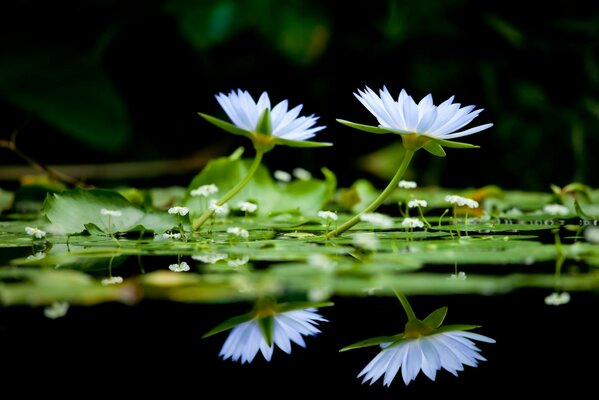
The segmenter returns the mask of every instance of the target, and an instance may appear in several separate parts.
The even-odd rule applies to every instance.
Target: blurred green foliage
[[[552,183],[563,185],[576,179],[596,187],[599,163],[591,151],[599,145],[597,134],[599,113],[599,13],[591,11],[582,0],[574,0],[564,4],[546,4],[529,11],[513,0],[480,2],[475,0],[359,1],[191,0],[50,2],[46,1],[9,2],[0,6],[0,138],[4,139],[25,121],[33,122],[21,132],[22,147],[39,160],[48,162],[95,161],[180,157],[214,142],[236,145],[197,118],[196,111],[221,112],[212,95],[241,86],[257,95],[267,89],[275,101],[288,97],[291,103],[304,103],[306,112],[318,114],[328,127],[321,139],[336,143],[331,150],[282,150],[268,160],[272,166],[303,166],[317,172],[323,165],[333,170],[345,185],[364,173],[355,161],[359,156],[393,144],[392,138],[374,138],[356,133],[335,123],[335,118],[352,118],[358,122],[373,123],[372,118],[351,95],[358,87],[387,85],[394,94],[404,87],[417,99],[432,92],[437,103],[454,94],[459,102],[486,108],[477,120],[496,123],[492,130],[473,136],[472,141],[483,148],[473,151],[454,150],[442,161],[420,155],[410,175],[422,183],[455,186],[482,185],[492,183],[514,188],[545,189]],[[2,153],[2,164],[18,162]],[[68,151],[67,146],[79,145],[77,152]]]

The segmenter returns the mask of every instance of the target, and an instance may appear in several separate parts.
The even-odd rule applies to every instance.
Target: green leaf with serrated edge
[[[228,132],[233,134],[245,136],[252,139],[251,133],[228,122],[206,114],[197,113],[202,117],[214,125]]]
[[[482,326],[478,325],[445,325],[435,329],[435,333],[441,333],[455,331],[465,331],[479,328]]]
[[[259,134],[266,135],[270,136],[272,133],[272,128],[270,114],[270,110],[267,108],[265,108],[260,117],[257,124],[256,128],[256,132]]]
[[[437,328],[441,326],[444,320],[448,310],[448,307],[442,307],[429,314],[423,321],[424,323],[432,327],[433,328]]]
[[[275,143],[281,145],[290,146],[288,147],[306,148],[325,147],[329,147],[333,145],[332,143],[324,142],[303,141],[299,141],[286,139],[275,137]]]
[[[431,141],[422,147],[425,149],[425,150],[434,155],[440,157],[445,157],[446,153],[442,146],[435,142],[435,141]]]
[[[480,146],[474,145],[467,143],[453,141],[430,137],[432,140],[436,142],[440,145],[444,147],[453,148],[480,148]]]
[[[337,119],[337,123],[338,122],[342,124],[355,129],[372,133],[381,134],[391,133],[391,131],[387,129],[379,127],[362,124],[360,124],[345,120],[341,119]]]
[[[332,302],[293,302],[289,303],[282,303],[277,305],[276,309],[278,313],[282,313],[297,310],[311,308],[319,308],[332,306],[335,304]]]
[[[236,326],[248,321],[252,320],[254,316],[253,311],[248,313],[244,314],[233,317],[227,320],[213,328],[202,336],[202,338],[206,338],[214,335],[218,333],[232,329]]]
[[[262,318],[258,319],[258,323],[261,331],[265,340],[269,346],[272,346],[274,339],[274,316],[267,316]]]
[[[376,337],[360,341],[345,347],[339,350],[341,352],[361,348],[374,346],[379,345],[385,343],[392,343],[396,340],[396,336],[379,336],[381,337]]]

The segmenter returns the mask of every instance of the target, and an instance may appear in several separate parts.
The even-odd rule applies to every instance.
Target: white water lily
[[[258,207],[257,204],[251,202],[245,201],[238,201],[237,206],[240,210],[248,213],[252,213],[256,211]]]
[[[172,264],[170,264],[168,268],[172,271],[175,272],[186,272],[190,270],[190,269],[189,265],[185,262],[183,260],[183,262]]]
[[[214,184],[206,184],[208,185],[203,185],[191,191],[189,195],[194,196],[208,197],[218,192],[219,188]]]
[[[458,206],[466,206],[470,208],[477,208],[479,207],[479,203],[477,201],[464,197],[456,195],[448,195],[443,199],[451,204],[454,204]]]
[[[424,227],[424,223],[420,220],[416,218],[404,218],[401,223],[402,227],[407,228],[422,228]]]
[[[398,187],[401,188],[409,189],[413,189],[417,188],[417,183],[413,181],[401,180],[400,180],[398,184]]]
[[[393,225],[393,219],[385,214],[377,213],[364,213],[359,216],[361,221],[370,223],[385,229],[391,228]]]
[[[569,214],[569,209],[566,207],[562,205],[558,204],[551,204],[543,206],[543,211],[548,214],[556,216],[565,216]]]
[[[175,206],[170,208],[169,207],[168,213],[170,214],[184,216],[188,214],[189,212],[189,207]]]
[[[56,301],[49,306],[45,307],[43,311],[45,317],[51,319],[55,319],[63,317],[66,315],[70,305],[68,302],[60,301]]]
[[[108,285],[119,284],[123,282],[123,278],[119,276],[112,276],[108,278],[106,278],[101,280],[102,285]]]
[[[403,381],[406,385],[416,378],[421,369],[429,379],[435,381],[437,370],[444,369],[456,376],[458,371],[462,371],[464,365],[476,367],[479,361],[486,361],[485,357],[479,354],[480,350],[472,340],[490,343],[495,343],[494,339],[471,332],[455,330],[456,331],[443,332],[406,340],[394,345],[390,343],[383,343],[379,346],[383,349],[360,373],[357,377],[363,377],[363,383],[368,381],[372,384],[384,375],[383,384],[388,387],[401,368]]]
[[[425,207],[427,207],[428,204],[426,200],[413,199],[408,202],[408,208]]]
[[[243,364],[252,362],[259,350],[267,361],[271,360],[275,345],[289,355],[292,351],[291,342],[303,347],[307,346],[302,336],[313,336],[321,332],[317,327],[318,323],[328,321],[319,314],[315,308],[303,309],[279,313],[272,315],[273,322],[272,342],[270,346],[261,329],[258,318],[236,325],[229,334],[219,354],[225,360],[230,358],[233,362],[239,361]]]
[[[248,238],[249,236],[249,232],[245,229],[238,227],[230,227],[228,228],[227,229],[227,233],[231,235],[236,236],[243,238]]]
[[[122,215],[122,211],[118,210],[112,210],[104,208],[103,207],[100,211],[101,215],[105,216],[116,217],[121,217]]]
[[[29,227],[25,227],[25,231],[27,235],[32,236],[38,239],[44,238],[46,236],[46,232],[36,227],[31,227],[27,226]]]

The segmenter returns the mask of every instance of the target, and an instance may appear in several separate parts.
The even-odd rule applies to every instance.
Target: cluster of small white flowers
[[[273,175],[275,179],[281,182],[285,182],[286,183],[291,181],[292,179],[292,175],[287,172],[281,170],[278,170],[274,171]]]
[[[176,232],[165,233],[167,232],[163,233],[161,237],[164,239],[171,239],[176,240],[181,239],[181,234],[177,232],[175,233]]]
[[[357,247],[370,251],[376,251],[379,246],[379,241],[377,237],[374,233],[370,232],[359,232],[353,235],[353,244]]]
[[[410,208],[423,207],[427,207],[428,204],[426,200],[413,199],[408,202],[408,207]]]
[[[564,216],[569,214],[569,209],[566,207],[562,205],[556,204],[552,204],[548,205],[545,205],[543,209],[544,212],[551,215],[558,216]]]
[[[208,185],[203,185],[195,189],[190,192],[191,196],[195,196],[208,197],[218,192],[219,188],[214,184],[206,184]]]
[[[32,236],[38,239],[44,238],[46,236],[46,232],[36,227],[25,227],[25,231],[27,235]]]
[[[456,195],[448,195],[446,196],[445,196],[444,200],[452,204],[456,204],[459,206],[466,206],[470,208],[478,208],[480,204],[476,201],[471,199]]]
[[[328,220],[334,221],[338,220],[338,217],[336,213],[331,211],[318,211],[317,216],[325,220],[326,221],[330,221]]]
[[[122,215],[122,211],[118,210],[109,210],[111,209],[102,208],[100,211],[101,215],[106,216],[117,217],[121,217]]]
[[[177,214],[181,216],[184,216],[188,214],[189,212],[189,208],[185,207],[178,206],[174,206],[174,207],[169,208],[168,213],[171,214]]]
[[[205,263],[214,264],[219,261],[228,259],[227,258],[227,254],[218,253],[214,253],[212,254],[198,255],[194,255],[193,254],[192,259]]]
[[[217,215],[221,215],[225,216],[229,214],[230,210],[228,204],[224,204],[219,206],[217,200],[214,199],[210,201],[209,208],[211,210]]]
[[[103,285],[106,285],[119,284],[123,282],[123,278],[119,276],[113,276],[111,277],[100,280]]]
[[[247,256],[242,256],[244,257],[234,259],[230,259],[227,263],[229,267],[239,267],[244,265],[248,263],[249,261],[249,257]]]
[[[554,292],[547,296],[544,300],[546,305],[552,305],[556,306],[566,304],[570,301],[570,294],[567,292],[562,292],[560,293]]]
[[[400,180],[398,184],[398,187],[406,189],[413,189],[417,188],[417,183],[413,181],[401,180]]]
[[[422,228],[424,227],[424,223],[420,220],[416,218],[404,218],[401,223],[402,227],[407,228]]]
[[[54,302],[49,306],[45,307],[43,311],[45,317],[51,319],[55,319],[63,317],[66,315],[70,305],[68,302],[62,302],[56,301],[58,302]]]
[[[239,201],[238,203],[237,201],[237,206],[240,210],[245,212],[252,213],[256,211],[258,207],[257,204],[251,202],[245,201]]]
[[[360,216],[360,221],[367,222],[385,229],[391,228],[393,224],[393,219],[385,214],[377,213],[365,213]]]
[[[245,229],[238,227],[230,227],[226,229],[228,234],[244,238],[248,238],[249,236],[249,232]]]
[[[592,227],[587,227],[584,231],[584,236],[587,241],[593,243],[599,244],[599,228],[594,226]]]
[[[186,272],[190,270],[190,268],[188,264],[184,261],[178,264],[176,263],[174,264],[170,264],[168,268],[172,271],[175,272]]]
[[[466,280],[467,278],[466,273],[462,271],[461,271],[456,274],[451,274],[448,278],[448,279],[453,280]]]
[[[297,168],[293,169],[292,173],[294,177],[295,177],[300,180],[305,181],[309,180],[312,178],[312,174],[308,171],[302,168]]]

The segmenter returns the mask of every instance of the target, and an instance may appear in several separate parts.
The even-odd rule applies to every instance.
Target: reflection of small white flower
[[[106,216],[117,217],[121,217],[122,215],[122,211],[118,210],[109,210],[111,209],[102,208],[100,211],[101,215]]]
[[[227,261],[228,266],[234,268],[242,266],[248,263],[249,261],[249,257],[247,256],[243,256],[243,257],[235,259],[231,259]]]
[[[119,276],[113,276],[108,278],[102,279],[101,283],[104,285],[108,285],[119,284],[123,282],[123,278]]]
[[[422,200],[414,199],[415,200],[410,200],[408,203],[408,207],[410,208],[423,207],[427,207],[427,202],[426,200]]]
[[[515,218],[519,217],[523,215],[523,213],[520,209],[516,208],[511,208],[503,213],[503,216],[509,218]]]
[[[554,292],[547,296],[544,300],[546,305],[552,305],[557,306],[561,305],[566,304],[570,301],[570,294],[567,292],[562,292],[560,293]]]
[[[226,229],[228,234],[244,238],[248,238],[249,236],[249,232],[245,229],[238,227],[230,227]]]
[[[235,362],[240,360],[242,364],[252,362],[259,350],[267,361],[271,360],[275,345],[289,355],[291,351],[291,341],[302,347],[307,346],[302,336],[312,336],[321,332],[316,327],[320,321],[327,321],[313,308],[290,311],[273,315],[274,323],[273,344],[269,345],[264,337],[258,320],[254,319],[240,324],[234,327],[229,334],[219,354],[225,360],[230,358]]]
[[[551,215],[558,216],[564,216],[569,214],[569,209],[566,207],[562,205],[556,204],[552,204],[548,205],[545,205],[543,209],[544,212]]]
[[[191,196],[196,196],[207,197],[218,192],[219,190],[217,186],[213,184],[206,184],[208,185],[203,185],[195,189],[190,192]]]
[[[470,208],[478,208],[480,204],[476,201],[471,199],[456,195],[447,195],[444,199],[448,202],[452,204],[456,204],[459,206],[466,206]]]
[[[238,201],[237,206],[240,210],[245,212],[252,213],[256,211],[258,207],[255,203],[244,201]]]
[[[401,223],[402,227],[407,228],[422,228],[424,227],[424,223],[420,220],[416,218],[404,218]]]
[[[273,175],[275,179],[281,182],[285,182],[286,183],[291,181],[292,179],[292,175],[287,172],[281,170],[278,170],[274,171]]]
[[[401,367],[402,377],[406,385],[416,378],[421,369],[430,380],[435,380],[437,371],[443,368],[457,376],[457,372],[463,370],[463,365],[476,367],[479,361],[485,361],[484,357],[479,354],[480,350],[472,340],[495,343],[494,339],[475,333],[464,331],[448,331],[414,338],[410,338],[390,347],[391,343],[384,343],[380,345],[382,350],[360,373],[358,377],[364,376],[363,383],[370,380],[372,384],[384,375],[384,385],[389,386]]]
[[[328,220],[334,221],[338,220],[338,218],[337,214],[331,211],[318,211],[317,216],[325,220],[326,221],[330,221]]]
[[[466,280],[467,278],[465,272],[461,271],[456,274],[451,274],[448,278],[448,279],[453,280]]]
[[[219,206],[217,200],[214,199],[210,201],[209,205],[209,209],[213,211],[217,215],[221,215],[225,216],[229,214],[229,208],[228,204],[224,204]]]
[[[597,227],[587,227],[584,231],[584,236],[587,241],[593,243],[598,243],[599,245],[599,228]]]
[[[185,262],[184,261],[178,264],[170,264],[168,268],[172,271],[175,272],[186,272],[190,270],[190,269],[189,265]]]
[[[27,260],[40,260],[45,258],[46,256],[47,255],[43,252],[36,252],[36,253],[27,257]]]
[[[69,302],[60,302],[56,301],[58,302],[54,302],[49,306],[45,307],[43,311],[45,317],[51,319],[55,319],[63,317],[66,315],[69,308]]]
[[[298,179],[304,181],[310,180],[312,178],[312,174],[308,171],[302,168],[297,168],[293,169],[292,174]]]
[[[370,251],[376,251],[379,246],[379,241],[377,237],[374,233],[370,232],[359,232],[353,235],[353,244],[357,247]]]
[[[391,228],[393,225],[393,219],[385,214],[377,213],[365,213],[360,216],[360,221],[367,222],[385,229]]]
[[[27,235],[32,236],[38,239],[40,239],[46,236],[46,232],[36,227],[25,227],[25,231]]]
[[[163,233],[162,236],[163,239],[172,239],[177,240],[181,238],[181,234],[177,232],[178,233],[174,233],[174,232],[172,233]]]
[[[408,189],[413,189],[417,188],[417,183],[413,181],[401,180],[400,180],[398,184],[398,187]]]
[[[214,254],[194,255],[193,254],[192,259],[205,263],[213,264],[219,261],[227,259],[227,254],[215,253]]]
[[[188,214],[189,212],[189,208],[185,207],[178,206],[174,206],[174,207],[169,208],[168,213],[171,214],[177,214],[181,216],[184,216]]]

